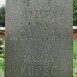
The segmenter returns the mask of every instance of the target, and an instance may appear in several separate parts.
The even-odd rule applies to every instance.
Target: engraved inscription
[[[53,63],[53,59],[52,56],[46,55],[48,54],[44,55],[40,56],[41,57],[33,56],[32,56],[28,54],[27,53],[24,57],[24,62],[30,62],[43,63]]]
[[[27,54],[24,56],[24,65],[22,66],[21,64],[21,76],[29,76],[27,77],[35,76],[39,77],[40,75],[43,76],[48,76],[48,77],[53,75],[54,76],[56,77],[57,72],[57,68],[54,64],[53,59],[54,58],[50,56],[46,54],[47,55],[43,55],[39,57]],[[29,63],[29,64],[28,65],[28,63]],[[42,64],[42,65],[41,66],[41,64]],[[26,66],[25,67],[25,65],[26,65]]]
[[[24,35],[23,34],[18,36],[18,37],[14,36],[9,38],[8,40],[21,40],[22,42],[23,40],[43,40],[43,41],[48,41],[49,40],[49,41],[52,41],[52,40],[60,40],[63,39],[63,40],[70,40],[70,35],[67,34],[58,34],[56,33],[56,34],[51,34],[51,35],[49,35],[50,37],[47,37],[48,35],[45,35],[45,36],[40,36],[40,37],[38,35],[32,36],[32,35]],[[22,37],[23,36],[23,37]],[[52,37],[51,36],[52,36]],[[67,36],[67,37],[66,37]]]
[[[40,76],[49,76],[47,77],[52,76],[53,76],[57,77],[57,73],[56,70],[57,72],[57,67],[55,66],[53,66],[49,68],[49,66],[48,65],[44,66],[38,65],[33,66],[35,65],[30,65],[26,66],[21,66],[21,76],[29,76],[27,77],[35,76],[39,77]],[[51,69],[51,70],[50,71],[50,69]]]
[[[30,0],[22,0],[22,1],[24,4],[25,6],[25,3],[28,8],[30,5]]]
[[[51,3],[51,0],[46,0],[48,1],[48,5],[52,4]]]
[[[31,8],[30,10],[24,9],[24,11],[22,11],[31,17],[32,20],[34,17],[36,19],[38,18],[40,20],[41,18],[48,18],[50,15],[51,10],[32,10]],[[28,17],[25,15],[22,16],[25,18],[25,17]],[[42,17],[40,18],[40,17]],[[50,19],[49,19],[50,20]]]
[[[8,77],[72,77],[72,44],[71,42],[72,38],[72,34],[71,29],[72,31],[71,24],[72,19],[71,15],[72,15],[71,11],[71,6],[72,0],[9,0],[7,1],[6,20],[6,26],[7,31],[6,38],[6,52],[7,50],[6,57],[6,66],[5,66],[7,71],[5,72],[5,76]],[[10,6],[12,7],[9,7]]]

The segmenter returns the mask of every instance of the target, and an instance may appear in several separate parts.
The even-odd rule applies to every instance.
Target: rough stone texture
[[[72,0],[7,0],[6,15],[6,58],[5,73],[5,77],[72,77],[72,72],[73,68],[72,59],[73,59],[72,55],[72,37],[73,39],[72,32],[73,34],[72,27]]]

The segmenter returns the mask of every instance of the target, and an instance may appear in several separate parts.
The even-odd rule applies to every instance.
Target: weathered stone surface
[[[72,59],[72,31],[72,0],[7,0],[6,15],[6,64],[5,69],[6,67],[5,73],[5,77],[72,77],[72,62],[73,64]]]

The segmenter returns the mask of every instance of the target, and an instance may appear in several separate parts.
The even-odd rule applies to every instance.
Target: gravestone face
[[[5,77],[72,77],[72,68],[73,70],[72,61],[73,57],[72,56],[72,32],[73,34],[72,27],[72,0],[7,0],[6,13],[6,58],[5,73]]]

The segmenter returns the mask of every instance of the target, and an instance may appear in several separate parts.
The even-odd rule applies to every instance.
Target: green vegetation
[[[73,0],[73,25],[76,26],[77,26],[77,0]]]
[[[4,67],[5,59],[5,41],[2,41],[2,44],[0,44],[0,76],[1,77],[1,75],[4,71]],[[5,7],[1,7],[0,10],[0,27],[5,27]],[[1,41],[0,40],[0,42],[1,42]],[[1,50],[1,48],[2,48],[2,49]]]
[[[1,77],[1,75],[4,71],[5,58],[5,41],[3,39],[2,44],[3,45],[0,45],[0,47],[3,49],[1,50],[0,51],[0,77]]]
[[[77,40],[74,40],[73,43],[73,48],[74,58],[73,63],[74,61],[73,68],[76,69],[77,69]],[[74,77],[77,77],[77,73],[74,73]]]
[[[0,8],[0,27],[5,27],[5,7],[1,7],[3,8]]]

